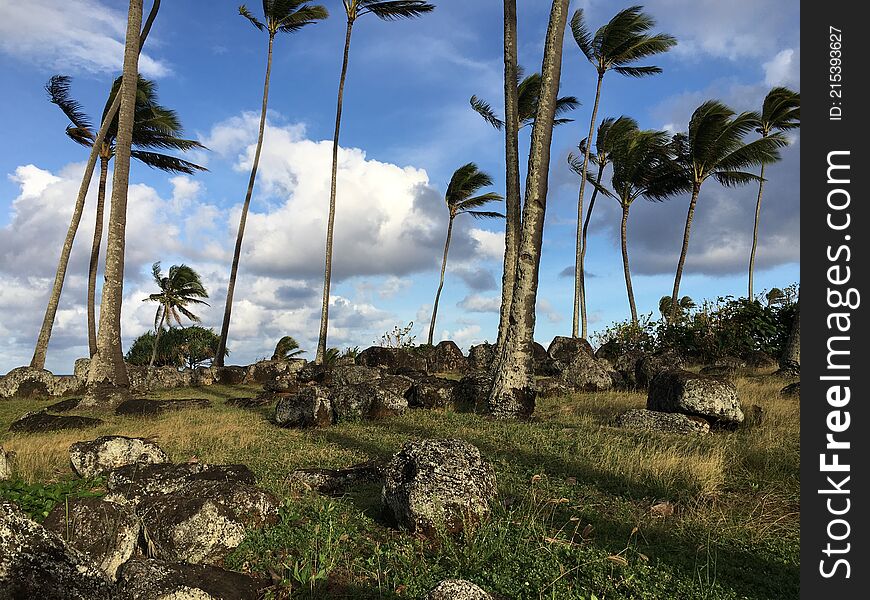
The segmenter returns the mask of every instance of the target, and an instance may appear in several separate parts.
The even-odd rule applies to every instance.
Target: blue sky
[[[448,218],[442,196],[454,168],[472,160],[494,177],[496,190],[503,191],[503,138],[467,106],[472,93],[502,105],[501,1],[435,0],[437,11],[416,21],[384,23],[368,15],[354,30],[343,117],[330,346],[367,346],[394,325],[414,320],[418,340],[425,340]],[[188,263],[201,272],[211,295],[211,307],[201,310],[203,325],[219,328],[234,238],[253,151],[265,64],[266,37],[238,15],[236,2],[164,1],[140,65],[144,75],[156,80],[161,103],[178,111],[188,135],[202,141],[211,151],[192,156],[210,169],[194,177],[173,177],[134,163],[131,182],[123,335],[127,343],[152,325],[154,307],[140,300],[151,291],[150,263]],[[0,0],[0,86],[5,92],[1,110],[7,138],[0,155],[0,373],[29,361],[87,152],[64,136],[65,116],[46,100],[42,85],[55,73],[71,74],[73,93],[91,115],[98,114],[121,61],[126,3],[120,0],[34,0],[25,4]],[[344,32],[341,2],[324,0],[332,18],[276,40],[270,99],[269,124],[244,247],[230,339],[231,362],[243,364],[270,354],[277,338],[289,333],[313,351],[318,323],[332,130]],[[656,29],[677,36],[679,47],[653,61],[665,70],[662,75],[634,81],[610,72],[605,79],[599,116],[631,115],[644,127],[683,130],[693,109],[707,98],[719,98],[738,110],[755,110],[771,85],[799,86],[799,16],[796,4],[785,0],[649,0],[644,8],[659,21]],[[577,96],[583,104],[555,134],[539,294],[537,339],[546,345],[554,335],[570,334],[573,280],[562,273],[573,265],[578,177],[568,170],[565,158],[587,132],[596,75],[568,33],[565,40],[562,93]],[[503,240],[501,222],[458,221],[435,336],[456,340],[463,346],[495,338]],[[710,181],[701,192],[682,291],[696,299],[744,294],[756,188],[725,190]],[[767,173],[756,289],[788,285],[799,278],[799,136]],[[639,311],[650,312],[671,289],[688,199],[679,198],[658,205],[639,200],[629,218],[630,254]],[[617,235],[617,203],[604,198],[597,205],[587,255],[590,330],[597,331],[628,314]],[[46,367],[70,373],[74,358],[86,355],[85,294],[87,258],[93,233],[94,184],[77,240]],[[549,2],[519,2],[520,63],[530,72],[539,70]],[[571,10],[582,7],[593,30],[629,3],[574,0]]]

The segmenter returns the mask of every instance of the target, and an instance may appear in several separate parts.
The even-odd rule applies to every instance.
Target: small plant
[[[417,335],[411,335],[410,333],[414,326],[414,322],[412,321],[405,326],[396,325],[392,330],[388,331],[382,335],[379,341],[375,339],[374,344],[382,347],[391,348],[409,348],[414,346],[414,341]]]
[[[277,343],[274,352],[272,356],[272,360],[290,359],[299,357],[300,355],[305,353],[306,351],[301,349],[297,341],[291,336],[283,336]]]
[[[62,481],[50,484],[37,483],[29,484],[23,481],[8,481],[0,482],[0,499],[9,501],[16,505],[29,516],[39,522],[45,519],[55,506],[70,499],[98,497],[105,493],[101,488],[103,480],[98,478],[90,480],[80,480]]]

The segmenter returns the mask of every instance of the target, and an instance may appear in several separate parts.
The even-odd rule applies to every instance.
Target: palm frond
[[[478,211],[462,211],[466,214],[470,215],[476,219],[486,219],[505,218],[504,214],[496,212]]]
[[[761,178],[757,175],[752,173],[736,171],[718,171],[714,174],[714,178],[722,185],[726,187],[733,187],[761,181]]]
[[[489,192],[487,193],[469,198],[458,203],[456,207],[457,212],[462,212],[467,211],[481,207],[490,202],[500,202],[504,200],[503,196],[495,192]]]
[[[56,75],[51,77],[45,88],[51,102],[57,105],[77,129],[91,130],[93,127],[87,116],[79,103],[70,97],[70,84],[71,80],[70,76]]]
[[[613,70],[618,73],[626,76],[638,78],[662,73],[662,68],[655,66],[631,67],[614,66]]]
[[[358,16],[370,13],[383,20],[390,21],[414,18],[434,10],[435,5],[419,0],[359,0],[358,4],[359,8]]]
[[[183,159],[161,153],[138,150],[131,150],[131,157],[135,158],[150,167],[166,172],[188,174],[193,174],[199,171],[207,171],[207,168]]]
[[[483,117],[485,121],[498,130],[501,131],[504,126],[504,122],[498,118],[490,104],[473,95],[469,101],[473,110]]]
[[[245,18],[260,31],[264,31],[266,27],[263,23],[258,20],[249,10],[245,5],[241,5],[238,10],[239,14]]]
[[[586,25],[584,15],[583,9],[577,9],[573,15],[570,24],[571,31],[575,41],[581,51],[591,63],[595,58],[592,43],[592,36]]]

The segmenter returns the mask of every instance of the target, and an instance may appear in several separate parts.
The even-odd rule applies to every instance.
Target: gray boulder
[[[542,377],[537,379],[535,383],[537,390],[537,395],[542,398],[560,397],[569,395],[574,392],[573,388],[559,378],[553,377]]]
[[[290,396],[296,393],[295,389],[294,391],[283,392],[263,391],[255,397],[237,397],[226,399],[226,405],[246,409],[255,409],[270,406],[274,406],[281,398]]]
[[[385,468],[385,482],[382,494],[384,507],[400,527],[413,532],[417,531],[428,535],[442,528],[449,532],[460,532],[466,524],[473,524],[489,513],[490,504],[497,492],[494,470],[490,464],[484,460],[476,447],[462,440],[454,439],[407,441]]]
[[[644,409],[632,409],[618,416],[615,421],[616,426],[624,428],[645,431],[652,431],[681,434],[707,434],[710,430],[710,424],[706,419],[696,416],[689,416],[682,414],[661,412]]]
[[[469,350],[468,364],[471,369],[479,371],[489,371],[489,370],[495,358],[496,345],[485,342],[478,345],[471,346]]]
[[[494,379],[488,372],[476,371],[478,372],[471,372],[462,377],[453,387],[453,398],[452,403],[455,408],[462,410],[472,410],[478,412],[486,412],[488,409],[488,402],[489,394],[492,388]]]
[[[577,354],[582,353],[594,356],[594,351],[590,343],[586,340],[582,338],[578,338],[559,336],[555,336],[547,350],[547,354],[557,363],[568,364]]]
[[[14,398],[19,399],[44,399],[79,394],[83,391],[83,383],[74,376],[57,376],[44,369],[37,369],[30,367],[20,367],[11,370],[4,376],[0,378],[0,399]]]
[[[382,373],[379,369],[362,365],[352,364],[348,365],[337,366],[329,369],[326,380],[329,385],[338,386],[356,385],[361,384],[370,383],[380,378]]]
[[[639,389],[647,389],[655,376],[664,371],[679,369],[683,367],[683,360],[679,355],[673,352],[662,352],[657,354],[647,355],[642,357],[636,362],[635,373],[636,387]]]
[[[453,401],[453,391],[456,384],[454,380],[432,376],[428,376],[414,381],[408,396],[408,402],[410,407],[415,408],[423,408],[427,409],[436,408],[443,408],[451,405]]]
[[[615,371],[608,361],[601,359],[596,359],[594,355],[585,351],[581,345],[579,350],[566,359],[554,359],[559,367],[561,381],[574,390],[581,391],[603,391],[613,388]],[[566,356],[562,352],[560,356]]]
[[[414,372],[425,373],[427,369],[427,364],[424,353],[415,348],[389,348],[372,346],[359,353],[355,360],[357,365],[362,365],[370,367],[381,368],[390,373],[399,374],[405,374]]]
[[[159,447],[151,441],[141,438],[132,438],[124,436],[104,436],[93,440],[76,442],[70,446],[69,451],[71,465],[76,474],[84,478],[96,477],[119,467],[136,464],[153,464],[166,463],[170,461],[169,456]]]
[[[451,579],[442,581],[434,588],[427,593],[424,600],[494,600],[492,596],[475,584],[466,580]]]
[[[381,380],[376,380],[371,383],[352,384],[329,387],[329,399],[334,415],[334,422],[356,421],[381,418],[400,414],[408,408],[408,401],[403,397],[392,391],[389,385],[380,387]]]
[[[138,544],[141,527],[139,519],[130,508],[98,498],[80,498],[57,504],[43,522],[43,527],[63,538],[71,545],[94,561],[110,579],[116,580],[117,569],[131,558]]]
[[[266,384],[274,380],[279,377],[292,378],[295,382],[295,375],[305,365],[307,361],[303,359],[277,359],[275,360],[266,360],[257,362],[247,367],[244,383],[253,384]]]
[[[383,484],[383,465],[370,461],[342,469],[299,469],[291,472],[287,479],[291,489],[316,492],[329,495],[340,495],[359,485],[378,484]]]
[[[246,465],[219,465],[194,462],[174,465],[169,463],[151,464],[134,464],[118,468],[110,472],[107,478],[107,486],[109,490],[106,499],[117,503],[135,505],[145,499],[176,492],[193,483],[202,481],[251,485],[255,484],[255,476]]]
[[[655,411],[680,413],[700,416],[722,424],[738,424],[744,421],[744,417],[734,384],[722,379],[705,376],[682,370],[660,372],[650,384],[647,401],[647,408]]]
[[[137,557],[123,565],[119,573],[119,590],[122,598],[126,600],[257,600],[262,597],[263,593],[269,582],[263,579],[209,565],[199,565],[169,562],[141,557]]]
[[[10,424],[9,431],[23,433],[37,433],[42,432],[92,428],[101,425],[103,421],[96,418],[66,415],[53,415],[44,411],[27,412]]]
[[[302,388],[298,393],[280,398],[275,406],[274,419],[275,424],[282,427],[322,427],[331,425],[334,419],[334,415],[329,395],[329,389],[320,386],[313,385]]]
[[[429,373],[463,373],[469,368],[468,361],[456,343],[449,340],[445,340],[430,348],[426,355],[427,367]]]

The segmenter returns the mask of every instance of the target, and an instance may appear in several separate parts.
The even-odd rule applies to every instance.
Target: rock
[[[462,440],[454,439],[407,441],[385,468],[385,482],[382,494],[383,505],[402,529],[430,534],[442,528],[449,532],[460,532],[466,523],[474,523],[488,514],[490,501],[496,496],[497,490],[493,467],[484,460],[476,447]]]
[[[0,501],[0,597],[4,600],[113,600],[115,596],[111,581],[90,559],[64,542],[62,538],[33,521],[10,503]]]
[[[125,415],[130,416],[151,416],[173,411],[196,409],[210,408],[212,405],[210,400],[203,398],[190,398],[186,399],[155,400],[147,399],[133,399],[127,400],[118,405],[115,410],[115,414],[121,416]]]
[[[0,399],[14,398],[19,399],[43,399],[83,393],[83,383],[74,376],[57,376],[46,370],[29,367],[20,367],[11,370],[4,376],[0,378]]]
[[[720,364],[702,367],[699,371],[699,374],[703,375],[723,378],[733,380],[738,375],[738,369],[730,365]]]
[[[381,371],[375,368],[353,364],[355,365],[337,366],[328,370],[326,381],[329,385],[338,386],[346,386],[370,383],[381,377]]]
[[[264,391],[254,398],[246,397],[241,397],[231,398],[226,400],[226,405],[246,409],[253,409],[275,405],[277,401],[281,398],[293,395],[296,392],[278,392]]]
[[[79,407],[83,399],[79,397],[73,397],[52,404],[44,408],[45,411],[51,413],[64,413],[72,411]]]
[[[149,547],[156,557],[165,560],[198,564],[220,565],[225,557],[244,540],[246,528],[260,527],[277,521],[279,502],[273,495],[253,486],[229,482],[198,481],[190,483],[177,491],[144,499],[137,506]]]
[[[123,565],[119,573],[119,585],[121,597],[127,600],[258,600],[269,583],[267,580],[223,569],[215,566],[174,563],[153,559],[138,557]]]
[[[176,492],[193,483],[204,481],[250,485],[255,485],[255,476],[246,465],[218,465],[196,462],[176,464],[163,463],[157,464],[134,464],[118,468],[110,472],[107,479],[107,487],[109,491],[105,499],[122,504],[136,505],[144,499]]]
[[[90,358],[80,358],[75,360],[74,365],[74,377],[79,380],[82,384],[86,384],[87,380],[88,372],[90,365]]]
[[[118,568],[131,558],[138,544],[141,527],[139,519],[130,508],[98,498],[80,498],[58,503],[48,515],[43,523],[43,527],[64,539],[72,546],[93,560],[110,579],[115,580]]]
[[[574,392],[572,388],[559,378],[553,377],[541,377],[536,380],[537,394],[539,397],[546,398],[567,396]]]
[[[391,392],[396,395],[404,398],[408,398],[415,381],[410,377],[402,375],[388,375],[383,376],[374,383],[380,388]]]
[[[197,367],[191,374],[191,386],[210,386],[217,382],[217,367]]]
[[[800,381],[791,384],[784,387],[780,390],[780,395],[786,397],[793,397],[800,398]]]
[[[454,389],[456,381],[448,379],[430,376],[413,381],[413,384],[408,395],[408,403],[411,408],[423,408],[427,409],[436,408],[443,408],[452,405]]]
[[[601,359],[596,359],[594,355],[583,350],[583,346],[578,345],[578,351],[573,353],[569,360],[555,360],[560,369],[560,377],[562,381],[574,390],[583,391],[603,391],[613,388],[615,371],[608,361]],[[560,356],[566,356],[565,346],[560,347]]]
[[[479,371],[489,371],[489,370],[495,358],[496,345],[485,342],[478,345],[471,346],[469,350],[468,364],[471,369]]]
[[[655,376],[664,371],[682,368],[683,364],[682,358],[678,354],[671,352],[662,352],[657,354],[647,355],[642,357],[636,362],[635,373],[636,385],[638,389],[647,389]]]
[[[291,472],[287,479],[291,489],[300,489],[330,495],[340,495],[357,486],[378,483],[383,484],[383,465],[370,461],[342,469],[335,470],[329,469],[301,469]]]
[[[638,388],[637,375],[637,362],[644,357],[643,352],[636,350],[629,350],[617,352],[610,341],[597,350],[595,355],[599,360],[603,359],[608,361],[618,376],[618,381],[614,381],[615,386],[627,390],[633,390]]]
[[[11,479],[13,470],[12,465],[14,457],[14,453],[10,451],[7,451],[0,445],[0,481]]]
[[[26,413],[14,421],[9,427],[9,431],[14,432],[33,433],[77,429],[85,429],[99,426],[104,422],[100,419],[80,416],[52,415],[44,411]]]
[[[655,431],[667,433],[686,434],[696,433],[701,434],[707,434],[710,430],[710,423],[701,417],[689,416],[678,413],[668,413],[642,409],[632,409],[618,416],[615,421],[616,426],[624,428],[647,431]]]
[[[389,386],[380,387],[380,379],[371,383],[351,384],[329,388],[329,401],[332,407],[335,422],[356,421],[380,418],[402,413],[408,406],[407,399],[393,392]]]
[[[296,374],[296,380],[302,384],[308,384],[312,383],[317,384],[322,384],[326,383],[329,375],[329,367],[312,363],[308,363],[299,370]]]
[[[555,362],[566,364],[570,362],[577,354],[582,353],[587,355],[594,356],[594,351],[590,343],[586,340],[582,338],[578,338],[559,336],[555,336],[546,352]]]
[[[180,370],[173,366],[158,366],[150,369],[146,366],[140,366],[127,364],[127,369],[131,390],[135,393],[145,393],[149,391],[182,387],[189,387],[204,384],[196,380],[195,373],[186,369]]]
[[[313,385],[302,388],[298,393],[280,398],[275,408],[274,421],[279,427],[305,427],[316,426],[320,427],[332,425],[334,417],[328,389],[320,386]]]
[[[733,356],[726,355],[717,359],[715,362],[716,365],[730,367],[734,369],[735,371],[741,369],[746,368],[747,364],[743,359]]]
[[[239,385],[243,383],[247,375],[247,367],[237,366],[226,366],[222,367],[217,367],[216,370],[215,382],[221,385]]]
[[[468,361],[456,343],[449,340],[444,340],[431,348],[426,357],[428,373],[463,373],[469,368]]]
[[[427,372],[427,364],[424,354],[416,348],[389,348],[372,346],[359,353],[355,360],[357,365],[380,368],[394,374],[404,374],[418,372],[423,373]]]
[[[474,583],[464,580],[453,579],[442,581],[434,588],[427,593],[424,600],[494,600],[492,596]]]
[[[463,378],[456,382],[453,388],[453,406],[460,410],[470,410],[478,412],[486,412],[488,409],[488,402],[489,394],[492,388],[494,379],[488,372],[478,372],[467,373]]]
[[[535,375],[540,376],[550,376],[558,374],[558,369],[556,363],[549,355],[544,347],[537,342],[533,342],[533,363]]]
[[[647,409],[665,412],[675,412],[704,417],[723,424],[739,424],[745,419],[733,383],[717,378],[705,376],[682,370],[660,372],[650,384],[647,401]]]
[[[114,469],[128,465],[169,463],[169,457],[162,449],[152,442],[146,439],[121,436],[103,436],[94,440],[77,442],[71,445],[69,449],[70,461],[74,472],[85,479],[105,474]]]
[[[295,376],[301,368],[305,366],[307,361],[303,359],[278,359],[260,361],[247,367],[244,383],[253,384],[266,384],[280,377],[290,378],[295,382]]]

